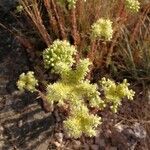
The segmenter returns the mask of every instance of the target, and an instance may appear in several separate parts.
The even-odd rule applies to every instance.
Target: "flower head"
[[[102,38],[106,40],[111,40],[113,33],[112,25],[112,21],[108,20],[110,19],[104,19],[102,18],[98,20],[92,25],[92,36],[95,38]]]
[[[26,74],[24,73],[21,74],[17,83],[17,86],[20,91],[28,90],[28,91],[32,92],[36,91],[36,88],[34,87],[38,86],[38,82],[35,78],[34,76],[34,72],[30,71],[29,70]]]
[[[74,46],[70,45],[70,43],[64,40],[65,41],[57,40],[55,41],[54,41],[52,45],[51,45],[43,52],[43,56],[45,68],[50,69],[48,68],[52,68],[52,70],[59,73],[62,65],[63,66],[64,66],[63,64],[67,65],[68,66],[72,66],[74,62],[73,56],[76,52],[76,50]],[[61,67],[60,65],[61,62]]]
[[[138,12],[140,8],[140,4],[138,0],[127,0],[125,1],[126,7],[127,9],[132,12]]]

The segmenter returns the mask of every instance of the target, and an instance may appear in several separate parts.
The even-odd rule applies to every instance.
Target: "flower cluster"
[[[24,9],[22,5],[18,5],[17,7],[16,5],[16,11],[17,13],[21,13]]]
[[[88,136],[95,136],[96,134],[96,130],[95,130],[97,126],[101,124],[101,118],[95,115],[89,113],[89,112],[88,108],[83,105],[82,104],[80,108],[79,106],[74,106],[71,110],[71,112],[69,118],[65,121],[64,122],[64,126],[67,131],[71,137],[73,137],[77,138],[81,136],[83,134],[81,133],[85,133]]]
[[[101,18],[95,22],[92,26],[91,29],[92,27],[92,36],[95,38],[101,38],[105,40],[111,40],[113,33],[112,25],[112,21],[108,20],[110,19],[105,19]]]
[[[52,45],[51,45],[43,52],[43,56],[44,64],[46,69],[52,68],[52,70],[59,73],[58,70],[59,67],[62,65],[72,66],[72,65],[74,62],[73,56],[76,52],[76,51],[75,47],[70,45],[70,43],[64,40],[64,41],[57,40],[55,41],[54,41]],[[59,64],[61,63],[61,65]]]
[[[21,74],[17,83],[17,86],[19,90],[23,92],[25,90],[27,90],[31,92],[35,92],[36,90],[36,88],[34,87],[38,86],[38,82],[35,78],[34,76],[34,72],[30,71],[29,70],[26,74],[24,73]]]
[[[100,82],[105,95],[106,101],[106,103],[110,103],[112,104],[111,109],[114,111],[112,112],[117,112],[118,106],[122,105],[121,104],[121,100],[126,97],[130,100],[133,100],[133,97],[135,93],[133,90],[129,90],[129,88],[128,88],[130,84],[126,82],[128,81],[125,78],[123,82],[124,83],[117,84],[113,81],[109,79],[103,78],[102,79]]]
[[[53,84],[49,84],[47,87],[47,97],[48,101],[52,104],[55,102],[56,102],[60,105],[66,103],[70,103],[72,106],[77,104],[78,102],[83,101],[85,97],[89,102],[90,107],[97,107],[98,109],[103,107],[103,102],[100,98],[100,93],[98,92],[98,88],[96,84],[90,84],[90,82],[89,80],[85,80],[85,77],[87,73],[88,69],[84,70],[83,69],[87,67],[87,62],[83,60],[83,63],[82,61],[80,62],[75,70],[71,69],[68,69],[67,72],[62,72],[61,76],[61,80]],[[82,66],[84,67],[77,67],[79,66],[83,65]]]
[[[140,8],[140,4],[138,0],[125,0],[126,7],[129,11],[134,12],[138,12]]]

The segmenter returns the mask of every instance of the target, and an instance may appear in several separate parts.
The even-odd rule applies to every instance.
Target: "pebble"
[[[41,144],[40,144],[37,149],[38,150],[47,150],[49,145],[49,143],[45,142]]]
[[[1,125],[0,127],[0,131],[3,132],[4,130],[4,129]]]
[[[4,129],[1,125],[0,127],[0,140],[4,139],[3,133]]]
[[[58,142],[61,143],[63,142],[63,136],[64,138],[63,133],[59,132],[61,133],[56,133],[55,136]]]
[[[2,134],[0,134],[0,141],[4,139],[4,138]]]
[[[59,121],[60,123],[61,119],[57,110],[53,112],[55,113],[54,114],[58,123]]]
[[[5,145],[4,141],[0,141],[0,149],[3,149],[4,144]]]
[[[21,127],[23,125],[23,121],[21,119],[18,123],[18,127]]]
[[[57,147],[61,147],[61,144],[58,142],[54,142],[55,146]]]
[[[35,120],[38,120],[43,119],[43,115],[40,113],[36,113],[38,114],[34,114],[34,116],[33,116]]]

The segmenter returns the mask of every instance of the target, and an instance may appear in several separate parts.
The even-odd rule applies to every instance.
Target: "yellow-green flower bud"
[[[105,40],[111,40],[113,33],[112,25],[112,21],[108,20],[110,19],[105,19],[101,18],[95,22],[92,26],[91,29],[92,27],[92,36],[95,38],[101,38]]]
[[[32,92],[36,91],[36,88],[34,87],[38,86],[38,82],[35,78],[34,76],[34,72],[30,71],[28,72],[26,73],[28,74],[23,73],[21,74],[18,81],[17,82],[17,86],[19,90],[23,92],[24,90],[28,90],[28,91]]]
[[[140,4],[138,0],[126,0],[125,3],[127,9],[132,12],[138,12],[140,8]]]
[[[62,70],[58,70],[59,67],[61,69],[59,63],[64,64],[70,67],[71,66],[72,66],[75,61],[74,60],[73,56],[76,52],[76,50],[74,46],[70,45],[70,43],[64,40],[65,41],[58,40],[54,41],[52,45],[51,45],[43,52],[43,56],[45,68],[49,69],[52,68],[52,70],[58,73]]]

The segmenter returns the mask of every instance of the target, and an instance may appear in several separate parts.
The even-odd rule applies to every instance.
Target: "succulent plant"
[[[111,104],[111,108],[113,112],[116,112],[121,104],[123,98],[127,97],[128,99],[132,100],[135,93],[133,90],[129,90],[129,83],[125,80],[121,83],[116,84],[115,82],[109,79],[104,78],[99,82],[101,86],[101,90],[104,92],[103,99],[101,99],[99,88],[96,83],[91,83],[86,77],[89,71],[89,68],[92,63],[87,59],[80,59],[77,64],[73,66],[75,61],[73,56],[76,52],[75,47],[71,45],[66,41],[57,40],[43,52],[43,57],[45,66],[47,69],[52,68],[55,72],[60,74],[60,78],[57,82],[48,84],[46,89],[46,93],[44,96],[47,100],[47,102],[53,106],[57,104],[59,107],[68,108],[68,116],[64,122],[64,127],[70,137],[79,138],[83,134],[91,137],[96,135],[96,127],[101,124],[101,117],[95,114],[93,114],[90,108],[93,108],[97,110],[102,110],[109,104]],[[24,73],[20,75],[19,79],[17,83],[18,89],[22,91],[27,90],[32,92],[37,91],[36,86],[38,85],[38,81],[35,78],[33,72],[30,71],[26,74]],[[107,34],[103,32],[103,36]],[[105,38],[109,39],[108,38],[108,34]]]

